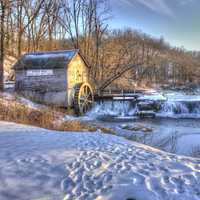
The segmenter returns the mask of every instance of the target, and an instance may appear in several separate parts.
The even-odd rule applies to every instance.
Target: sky
[[[155,37],[162,37],[173,46],[182,47],[186,48],[188,50],[200,50],[200,0],[111,0],[111,8],[112,12],[111,25],[112,28],[126,28],[131,27],[135,29],[141,30],[143,32]]]

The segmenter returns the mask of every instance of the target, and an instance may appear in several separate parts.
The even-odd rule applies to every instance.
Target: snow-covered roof
[[[56,51],[40,52],[28,53],[22,56],[13,67],[15,69],[34,69],[59,68],[63,68],[67,66],[73,58],[73,57],[79,53],[79,51],[78,49],[75,49],[71,50]]]

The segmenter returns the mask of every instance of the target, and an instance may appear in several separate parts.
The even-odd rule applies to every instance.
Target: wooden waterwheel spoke
[[[77,84],[77,86],[75,88],[75,97],[74,102],[75,111],[80,114],[84,114],[85,113],[91,109],[94,100],[93,93],[91,86],[87,83],[79,83],[81,84]]]
[[[84,101],[86,99],[84,97],[80,97],[80,101]]]
[[[83,90],[81,90],[81,96],[85,96],[85,91]]]
[[[92,100],[88,100],[86,101],[92,104],[94,102]]]
[[[85,94],[88,94],[88,88],[89,87],[85,86]]]
[[[88,93],[86,97],[87,100],[90,96],[92,99],[92,94],[90,93]]]

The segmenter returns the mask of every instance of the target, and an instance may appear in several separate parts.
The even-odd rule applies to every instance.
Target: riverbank
[[[85,131],[94,129],[90,125],[83,122],[79,120],[75,117],[73,117],[73,111],[71,110],[67,110],[55,108],[35,103],[18,95],[14,93],[1,93],[0,96],[0,120],[9,121],[18,123],[23,124],[30,125],[53,130],[66,131]]]
[[[99,111],[99,107],[94,107],[93,111],[86,116],[82,117],[77,117],[74,115],[72,110],[64,110],[50,107],[35,103],[29,100],[15,94],[3,93],[0,97],[0,120],[15,122],[44,128],[52,130],[62,131],[85,132],[94,132],[98,130],[99,132],[115,135],[160,149],[172,153],[195,157],[200,157],[200,118],[198,118],[198,112],[196,113],[195,118],[189,118],[177,117],[180,115],[185,116],[185,113],[177,114],[171,111],[170,116],[168,110],[164,110],[161,118],[159,114],[155,119],[148,118],[142,119],[132,116],[122,116],[117,112],[113,111],[119,111],[126,113],[131,112],[130,105],[125,102],[114,102],[111,104],[106,103],[101,105],[101,112]],[[193,110],[198,109],[199,96],[191,99],[186,96],[167,95],[176,100],[175,101],[170,100],[173,109],[176,110],[182,105],[186,105],[182,102],[186,97],[187,102],[191,103],[191,106],[194,106]],[[162,98],[157,94],[142,97],[145,99],[152,99],[156,100]],[[181,108],[182,112],[189,112],[185,108]],[[181,100],[181,104],[177,100]]]

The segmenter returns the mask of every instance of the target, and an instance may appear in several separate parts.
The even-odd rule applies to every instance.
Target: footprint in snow
[[[71,191],[75,186],[75,184],[73,180],[69,177],[65,178],[63,181],[62,179],[61,186],[61,190],[66,193],[71,192]]]
[[[185,185],[184,180],[180,177],[171,177],[170,179],[170,183],[171,181],[173,183],[175,187],[175,191],[178,193],[184,193],[185,192],[184,185]]]

